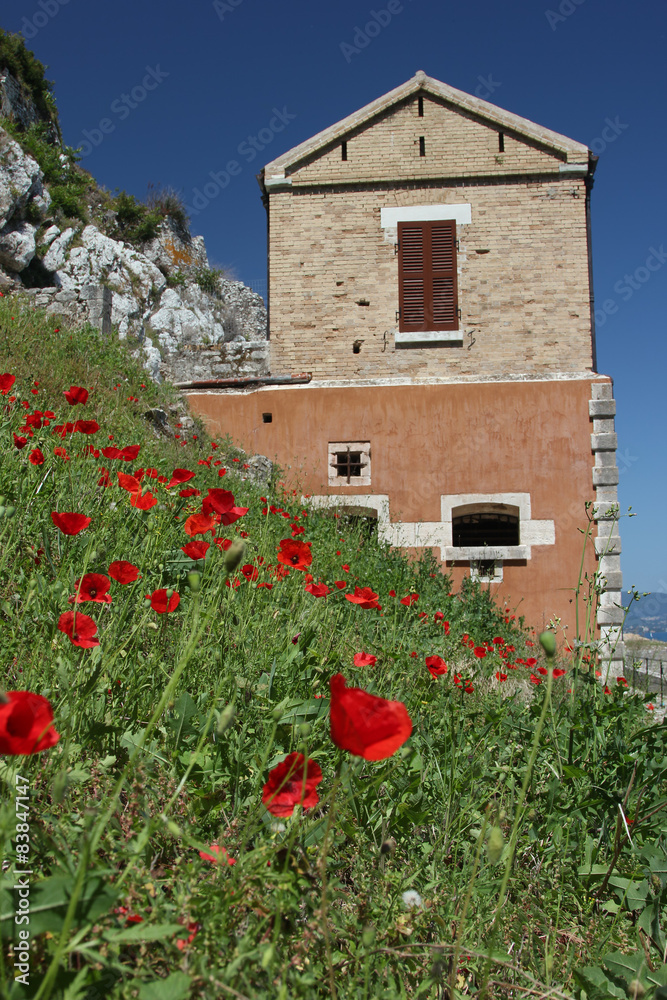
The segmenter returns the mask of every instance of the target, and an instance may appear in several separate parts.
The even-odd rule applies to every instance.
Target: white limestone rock
[[[4,228],[12,217],[23,210],[33,195],[43,196],[44,192],[41,181],[42,176],[39,166],[36,161],[25,153],[21,148],[4,130],[0,128],[0,229]]]
[[[95,226],[87,225],[81,234],[82,245],[72,249],[66,261],[56,272],[57,283],[62,287],[77,287],[92,282],[108,285],[116,292],[136,300],[147,299],[155,292],[162,291],[167,281],[157,267],[146,258],[119,241],[115,241],[101,233]]]
[[[57,271],[65,263],[68,248],[75,234],[75,228],[67,228],[61,235],[57,235],[60,231],[55,226],[51,228],[56,230],[56,237],[51,244],[49,249],[43,259],[43,263],[46,269],[50,271]]]
[[[14,224],[10,223],[0,231],[0,265],[13,272],[19,272],[29,265],[35,254],[36,250],[35,234],[37,230],[35,226],[25,221]]]
[[[192,345],[204,343],[217,344],[225,340],[225,331],[223,323],[224,306],[220,301],[206,294],[196,284],[167,289],[163,292],[157,310],[151,314],[148,324],[152,333],[156,335],[162,348],[171,354],[184,345]]]
[[[41,246],[50,246],[53,241],[61,234],[60,228],[55,224],[46,229],[42,237],[40,243]]]

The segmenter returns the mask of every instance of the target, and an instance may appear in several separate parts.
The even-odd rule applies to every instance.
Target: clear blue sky
[[[598,314],[598,371],[613,376],[618,409],[620,504],[639,516],[622,522],[624,584],[667,592],[667,418],[665,311],[667,268],[665,80],[667,12],[663,0],[552,0],[469,0],[464,4],[403,0],[386,1],[238,0],[116,0],[112,3],[71,0],[13,0],[2,27],[22,33],[55,82],[65,141],[88,152],[81,163],[106,187],[145,196],[148,182],[175,187],[190,206],[200,189],[191,228],[205,237],[211,264],[229,268],[247,284],[266,278],[265,214],[255,176],[266,162],[410,78],[418,70],[591,146],[600,156],[592,199],[595,291]],[[235,159],[241,170],[225,184],[225,166]],[[356,32],[374,18],[383,25],[362,36]]]

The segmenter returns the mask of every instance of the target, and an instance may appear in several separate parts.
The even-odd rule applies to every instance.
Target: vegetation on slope
[[[12,703],[0,704],[0,955],[6,994],[25,996],[21,983],[10,988],[21,952],[14,886],[19,865],[30,866],[30,989],[38,997],[665,997],[667,726],[646,726],[644,701],[595,680],[595,663],[555,668],[510,611],[471,584],[458,594],[431,559],[410,563],[349,520],[309,509],[307,500],[279,482],[262,489],[246,478],[243,454],[201,430],[160,441],[142,414],[170,406],[170,389],[147,381],[117,339],[68,328],[12,299],[0,298],[0,652],[5,687],[48,699],[59,739],[33,755],[11,756],[25,719],[7,723]],[[330,680],[340,673],[349,685],[405,708],[350,715],[351,733],[330,732]],[[270,795],[269,774],[292,753],[322,772],[316,790],[299,780],[283,791],[291,801],[281,812]],[[411,733],[387,729],[396,747],[366,753],[366,737],[377,738],[376,714],[408,712]],[[91,521],[75,534],[63,533],[68,513]]]

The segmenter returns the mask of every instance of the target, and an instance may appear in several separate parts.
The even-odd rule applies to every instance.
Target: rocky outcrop
[[[0,128],[0,285],[24,289],[36,305],[67,318],[71,322],[90,322],[106,333],[115,328],[121,338],[136,338],[151,377],[159,382],[165,376],[177,381],[267,375],[268,369],[267,316],[262,298],[241,283],[218,277],[209,270],[204,238],[191,236],[183,224],[167,216],[154,238],[137,248],[104,233],[99,225],[75,223],[62,230],[49,215],[50,197],[43,185],[40,167]]]

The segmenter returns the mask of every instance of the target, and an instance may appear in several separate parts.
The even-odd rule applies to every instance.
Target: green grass
[[[631,979],[639,979],[646,998],[664,998],[665,964],[667,726],[647,726],[644,702],[618,685],[608,695],[584,664],[547,683],[548,666],[533,634],[477,586],[451,594],[451,581],[431,559],[409,563],[352,521],[312,511],[297,492],[277,482],[264,491],[244,478],[243,456],[228,440],[213,442],[200,426],[177,439],[157,440],[142,413],[174,402],[173,389],[152,384],[122,343],[23,309],[15,297],[0,300],[0,370],[17,378],[3,401],[0,476],[0,661],[6,689],[37,692],[51,701],[60,742],[39,754],[0,760],[0,842],[8,870],[0,884],[3,995],[72,998],[291,998],[602,997],[629,995]],[[372,763],[336,748],[329,735],[329,678],[338,672],[352,685],[405,704],[414,725],[410,739],[388,759]],[[217,534],[246,544],[240,566],[228,575],[223,551],[212,544],[197,577],[181,548],[190,540],[182,527],[211,486],[231,491],[246,515]],[[79,649],[56,626],[79,577],[118,560],[134,562],[142,578],[124,587],[112,580],[112,603],[76,605],[96,621],[100,647]],[[16,829],[16,773],[29,785],[31,988],[14,984]],[[311,811],[276,820],[261,803],[269,770],[297,750],[321,766],[320,801]],[[115,476],[142,468],[170,477],[174,467],[191,469],[202,497],[185,497],[150,478],[157,505],[138,511]],[[306,592],[304,570],[277,575],[279,542],[293,536],[312,543],[311,574],[331,588],[323,599]],[[52,511],[84,513],[93,519],[87,531],[67,538],[53,526]],[[13,444],[30,410],[55,413],[19,451]],[[89,447],[141,445],[134,463],[83,453]],[[181,597],[176,611],[158,615],[144,597],[165,587]],[[97,419],[98,433],[56,436],[52,426],[79,419]],[[344,599],[356,586],[373,588],[383,609],[364,610]],[[62,394],[72,383],[89,389],[88,403],[70,408]],[[236,862],[214,865],[198,855],[215,842]],[[434,680],[424,664],[434,654],[448,662],[448,673]],[[361,650],[378,657],[375,666],[355,667],[352,660]],[[46,458],[38,467],[28,461],[37,446]],[[98,485],[102,467],[110,470],[112,486]],[[406,892],[417,892],[419,904],[407,909]]]

